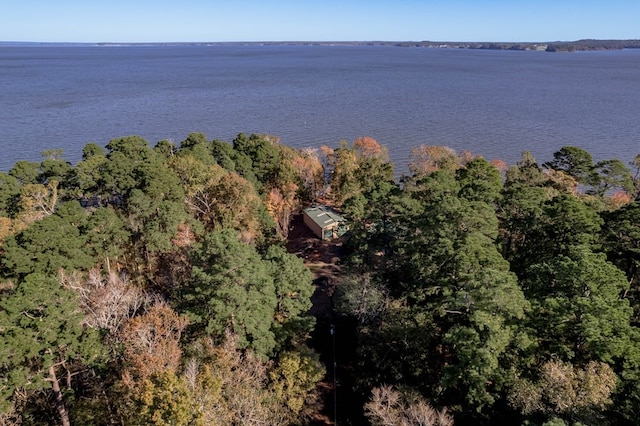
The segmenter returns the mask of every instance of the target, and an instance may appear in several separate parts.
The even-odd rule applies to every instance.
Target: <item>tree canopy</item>
[[[411,151],[407,176],[397,177],[385,146],[368,136],[317,148],[293,149],[267,134],[240,134],[229,143],[192,132],[182,142],[160,141],[153,147],[140,136],[117,137],[104,146],[87,143],[77,164],[66,161],[61,150],[43,151],[41,161],[19,161],[0,180],[0,424],[126,425],[145,424],[307,424],[332,410],[321,405],[333,395],[345,424],[635,424],[640,406],[640,222],[638,160],[595,159],[581,147],[564,146],[542,165],[527,151],[514,165],[441,146],[422,145]],[[348,219],[349,232],[333,242],[316,240],[297,227],[301,209],[319,203],[331,205]],[[332,254],[328,264],[317,259]]]

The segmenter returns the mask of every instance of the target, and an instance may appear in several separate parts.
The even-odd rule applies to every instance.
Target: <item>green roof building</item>
[[[333,239],[343,235],[348,229],[346,225],[346,220],[330,207],[326,206],[315,206],[307,208],[303,212],[304,224],[311,229],[316,236],[323,240]]]

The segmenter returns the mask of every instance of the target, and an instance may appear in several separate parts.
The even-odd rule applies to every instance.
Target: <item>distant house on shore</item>
[[[317,237],[323,240],[333,239],[343,235],[347,230],[346,220],[333,209],[327,206],[313,206],[303,210],[303,217],[305,225],[310,228]]]

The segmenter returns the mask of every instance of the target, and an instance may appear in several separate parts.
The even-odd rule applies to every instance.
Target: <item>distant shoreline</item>
[[[30,42],[0,41],[0,47],[111,47],[120,46],[124,47],[183,46],[329,46],[380,46],[463,49],[496,50],[535,51],[561,52],[610,50],[618,50],[636,48],[640,48],[640,39],[620,40],[607,40],[585,39],[574,41],[533,42],[454,42],[422,41],[418,42],[406,41],[302,41],[238,42],[125,42],[121,43],[113,42],[84,43],[68,42]]]

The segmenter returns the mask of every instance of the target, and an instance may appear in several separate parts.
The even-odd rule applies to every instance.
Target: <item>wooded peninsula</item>
[[[386,148],[368,136],[316,148],[292,149],[268,134],[239,135],[230,143],[192,132],[183,142],[159,141],[154,147],[138,135],[113,139],[104,147],[89,142],[76,165],[65,160],[61,150],[44,151],[40,162],[19,161],[6,173],[0,172],[0,425],[435,425],[637,425],[640,408],[640,158],[597,160],[580,147],[565,146],[541,163],[526,151],[515,165],[440,146],[421,145],[412,149],[407,175],[397,180]],[[298,236],[299,214],[309,206],[329,206],[346,219],[348,232],[330,241]],[[323,275],[312,255],[335,249],[332,275]]]

